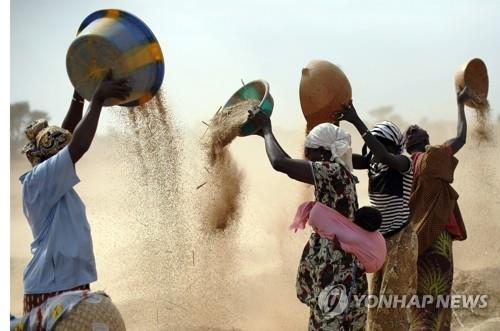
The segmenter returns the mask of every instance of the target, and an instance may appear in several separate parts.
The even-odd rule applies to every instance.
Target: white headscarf
[[[339,127],[331,123],[323,123],[314,127],[309,133],[306,138],[305,145],[306,148],[317,148],[321,147],[331,151],[332,157],[331,161],[335,160],[347,168],[351,172],[353,171],[352,158],[351,135]]]

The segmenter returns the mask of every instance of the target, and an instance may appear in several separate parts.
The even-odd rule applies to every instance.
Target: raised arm
[[[75,89],[74,91],[71,103],[68,111],[62,123],[61,127],[67,130],[72,133],[80,121],[82,117],[84,102],[83,98]]]
[[[103,79],[98,86],[90,104],[89,109],[83,118],[78,124],[74,132],[73,137],[68,147],[73,163],[76,163],[88,150],[92,142],[96,132],[101,112],[104,102],[108,98],[115,98],[124,99],[130,94],[130,88],[125,79],[117,80],[113,80],[111,70]]]
[[[358,115],[351,101],[350,103],[344,106],[343,111],[338,114],[338,119],[347,121],[353,124],[361,135],[370,150],[377,159],[382,163],[392,168],[401,172],[407,171],[410,167],[410,161],[406,156],[391,153],[387,151],[383,144],[378,141],[370,132],[370,131]],[[358,158],[358,166],[366,166]],[[353,162],[354,164],[354,157]]]
[[[369,159],[368,159],[362,155],[353,153],[352,157],[353,167],[353,168],[358,170],[367,169],[369,168]]]
[[[261,128],[261,132],[259,135],[263,136],[265,143],[266,152],[273,168],[278,171],[286,174],[291,178],[309,184],[314,184],[314,180],[311,166],[309,161],[290,158],[286,152],[280,146],[273,133],[270,118],[263,111],[258,111],[250,113],[250,118],[255,122],[257,126]]]
[[[457,136],[445,142],[445,144],[450,146],[453,154],[457,153],[466,143],[467,129],[467,124],[464,107],[464,102],[470,97],[468,88],[464,87],[457,95],[458,120],[457,125]]]

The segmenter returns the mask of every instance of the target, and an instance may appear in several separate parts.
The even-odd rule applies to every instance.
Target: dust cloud
[[[494,128],[491,122],[490,110],[488,102],[484,107],[476,109],[476,124],[473,131],[474,139],[480,142],[485,143],[492,142],[494,134]]]
[[[259,104],[259,100],[246,100],[218,110],[207,125],[206,136],[202,144],[206,154],[207,164],[205,168],[206,172],[204,182],[196,188],[201,190],[203,197],[201,201],[203,212],[203,219],[206,231],[212,231],[224,230],[231,225],[239,218],[241,189],[243,172],[239,168],[232,155],[228,149],[228,145],[239,135],[241,126],[244,124],[248,117],[247,110]]]
[[[241,180],[239,206],[235,222],[220,231],[205,231],[210,204],[204,204],[209,186],[198,187],[207,179],[205,152],[202,141],[206,126],[184,127],[176,123],[163,97],[142,108],[131,110],[113,108],[117,120],[110,136],[98,137],[88,153],[76,166],[82,182],[75,187],[87,207],[87,215],[91,225],[99,280],[90,286],[95,290],[105,290],[118,306],[129,330],[305,330],[309,311],[295,297],[295,279],[298,262],[309,232],[293,233],[287,229],[297,206],[303,201],[311,198],[311,188],[274,171],[266,157],[262,138],[257,136],[236,139],[228,149],[238,170],[231,175]],[[481,311],[457,311],[453,322],[456,328],[467,330],[480,323],[492,325],[498,317],[500,295],[496,276],[500,270],[500,242],[497,238],[500,231],[500,184],[497,171],[500,158],[495,142],[499,140],[499,126],[495,123],[492,143],[481,143],[471,138],[457,156],[460,161],[453,186],[460,194],[459,201],[469,236],[465,242],[454,242],[455,276],[454,291],[489,292],[489,309]],[[21,209],[20,185],[17,178],[30,167],[27,161],[13,157],[11,166],[11,312],[18,315],[22,310],[22,271],[29,258],[30,231]],[[292,130],[274,130],[277,138],[288,153],[298,157],[302,155],[304,132],[302,127]],[[429,131],[432,144],[442,143],[456,132],[454,123],[427,122],[418,123]],[[368,204],[366,173],[358,172],[360,183],[357,189],[361,206]],[[353,135],[353,151],[361,151],[362,142],[352,126],[341,124]],[[227,196],[213,194],[212,198],[222,202]],[[222,182],[228,177],[216,176]]]

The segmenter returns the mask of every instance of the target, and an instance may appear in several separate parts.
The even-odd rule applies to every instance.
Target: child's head
[[[354,223],[364,229],[368,231],[373,232],[379,229],[381,225],[382,221],[382,216],[380,212],[376,208],[370,207],[362,207],[355,212],[354,219]]]

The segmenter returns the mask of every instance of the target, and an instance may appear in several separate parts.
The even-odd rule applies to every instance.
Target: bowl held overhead
[[[140,19],[129,13],[115,9],[108,9],[94,12],[85,18],[78,30],[77,36],[68,49],[66,60],[67,72],[71,82],[79,94],[87,100],[91,100],[97,85],[110,68],[115,78],[124,78],[128,80],[132,89],[130,95],[126,100],[110,99],[106,100],[105,106],[119,105],[130,107],[141,105],[151,99],[158,91],[162,83],[164,75],[164,63],[162,51],[157,40],[152,32]]]
[[[307,129],[308,131],[317,125],[326,122],[332,122],[332,114],[342,110],[342,104],[347,104],[352,97],[351,86],[346,76],[340,68],[329,61],[321,60],[311,60],[302,71],[299,91],[301,107],[304,116],[307,122]]]
[[[466,101],[465,103],[468,107],[475,108],[481,108],[481,106],[487,103],[488,90],[489,86],[489,81],[486,64],[479,58],[475,58],[466,62],[460,67],[455,76],[455,86],[457,93],[466,86],[471,90],[472,98]]]
[[[269,116],[272,114],[274,105],[273,99],[269,91],[269,85],[267,81],[263,80],[255,80],[246,84],[235,92],[224,105],[223,108],[227,108],[250,100],[255,100],[261,110]],[[247,136],[256,132],[258,128],[256,126],[251,120],[247,120],[240,128],[240,136]]]

